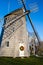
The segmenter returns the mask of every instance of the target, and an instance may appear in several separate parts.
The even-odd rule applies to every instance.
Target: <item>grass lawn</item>
[[[39,57],[31,56],[28,58],[12,58],[4,57],[0,57],[0,65],[43,65],[43,57]]]

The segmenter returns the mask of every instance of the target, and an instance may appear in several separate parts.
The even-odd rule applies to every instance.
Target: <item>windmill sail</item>
[[[36,31],[32,22],[30,18],[29,14],[27,14],[29,20],[34,32],[37,38],[39,44],[40,46],[40,41]],[[27,10],[25,5],[24,0],[21,0],[22,3],[25,10],[26,11]]]

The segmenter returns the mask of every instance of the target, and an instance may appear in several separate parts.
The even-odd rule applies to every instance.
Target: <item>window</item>
[[[13,33],[14,31],[14,26],[13,28]]]
[[[7,43],[7,47],[9,47],[9,41],[5,42]]]
[[[33,47],[33,44],[32,45]]]

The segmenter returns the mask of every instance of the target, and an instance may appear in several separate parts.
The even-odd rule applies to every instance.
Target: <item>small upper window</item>
[[[32,45],[33,47],[33,44]]]
[[[13,31],[14,33],[14,29],[13,27]]]
[[[9,47],[9,41],[5,42],[7,43],[7,47]]]

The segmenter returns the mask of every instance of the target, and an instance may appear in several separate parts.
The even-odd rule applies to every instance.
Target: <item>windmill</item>
[[[23,56],[27,56],[31,54],[29,53],[28,55],[27,48],[28,44],[27,46],[28,40],[28,36],[26,28],[26,24],[25,21],[26,23],[25,19],[25,15],[29,13],[28,11],[24,12],[23,13],[23,9],[19,9],[15,11],[8,14],[9,15],[4,16],[4,21],[5,19],[4,24],[2,29],[2,33],[1,36],[2,34],[1,39],[1,55],[4,56],[9,56],[9,55],[14,57],[18,57],[16,56],[20,57]],[[12,36],[13,36],[13,37],[12,38]],[[25,37],[24,38],[24,36],[25,36]],[[25,47],[25,48],[24,49],[24,47]],[[17,48],[18,48],[18,49],[17,50]],[[3,51],[3,49],[4,49],[4,50]],[[10,51],[10,52],[9,53],[9,51]],[[16,53],[16,51],[17,51],[17,52]],[[3,54],[2,55],[2,53],[3,53]]]
[[[8,21],[7,21],[7,15],[4,17],[6,22],[7,21],[7,22],[4,23],[4,25],[3,25],[3,30],[5,35],[6,34],[6,36],[4,37],[3,38],[5,40],[6,38],[9,38],[9,39],[12,37],[12,33],[17,30],[18,28],[21,27],[23,24],[23,22],[20,19],[26,15],[28,16],[28,18],[31,24],[31,25],[38,40],[39,43],[39,39],[37,34],[34,28],[33,23],[32,23],[29,15],[30,14],[31,10],[27,10],[24,3],[24,0],[21,0],[22,5],[23,3],[24,11],[23,14],[19,15],[18,14],[13,14],[17,17],[14,18],[13,16],[12,18],[9,18],[9,16],[8,16]],[[24,42],[19,42],[21,44],[19,45],[20,46],[20,50],[22,50],[20,51],[20,57],[21,55],[24,55],[24,51],[23,50],[24,50],[24,46],[26,46],[25,48],[28,46],[26,44],[23,45],[22,43],[24,43]],[[27,52],[27,49],[25,49],[25,52],[26,53],[25,56],[28,56],[28,52]],[[9,46],[9,40],[6,42],[8,47]],[[19,19],[21,22],[18,22]],[[11,31],[13,27],[13,31]],[[27,35],[27,32],[26,32],[26,35]],[[24,41],[26,40],[26,37]],[[5,42],[4,42],[4,45],[5,45]],[[16,24],[18,24],[17,26]],[[15,28],[14,26],[16,26]],[[25,43],[27,43],[26,41]],[[7,14],[10,15],[10,14]],[[24,34],[25,32],[23,33]],[[25,36],[28,37],[28,36]],[[17,23],[16,22],[17,21]],[[21,36],[22,37],[22,35]],[[17,46],[17,47],[19,47]],[[16,49],[16,50],[18,50]],[[7,53],[7,51],[6,52]],[[11,13],[12,14],[12,13]],[[7,24],[6,24],[7,23]],[[19,24],[18,23],[19,23]],[[6,24],[6,25],[5,25]],[[7,29],[7,30],[6,29]],[[23,30],[22,30],[23,31]],[[3,34],[3,33],[2,33]],[[2,38],[1,38],[2,39]],[[13,40],[14,41],[14,40]],[[10,42],[11,43],[11,42]],[[16,44],[15,45],[16,45]],[[11,49],[12,50],[12,49]],[[14,49],[13,49],[14,50]],[[13,51],[14,52],[14,51]],[[15,51],[16,52],[16,51]],[[22,52],[23,51],[23,52]],[[3,52],[2,52],[3,53]],[[22,52],[22,53],[21,52]],[[18,53],[17,53],[18,54]],[[23,54],[22,53],[23,53]],[[16,55],[16,54],[15,55]]]

